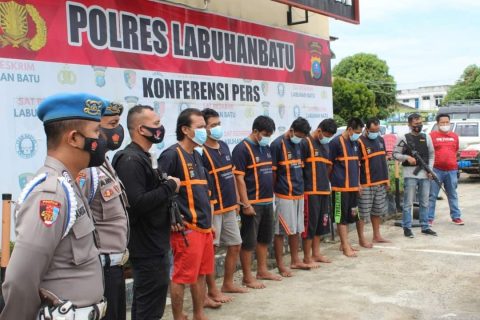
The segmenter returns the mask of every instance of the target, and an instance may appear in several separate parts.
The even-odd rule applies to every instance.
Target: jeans
[[[458,204],[457,187],[458,177],[457,175],[458,171],[456,170],[445,171],[434,168],[434,172],[440,181],[444,186],[447,193],[447,197],[449,205],[451,220],[456,219],[461,217],[461,213]],[[434,220],[435,216],[435,211],[436,201],[439,193],[440,187],[432,180],[431,182],[429,200],[429,207],[428,220]]]
[[[407,178],[404,178],[404,192],[403,213],[402,226],[405,228],[411,228],[412,224],[412,210],[413,204],[417,190],[418,185],[418,198],[420,210],[419,211],[419,220],[421,225],[421,229],[425,230],[429,229],[428,222],[428,208],[430,185],[430,179]]]
[[[164,312],[170,279],[169,277],[170,265],[169,256],[166,254],[160,257],[142,258],[130,258],[131,263],[133,270],[133,277],[134,281],[133,288],[133,300],[131,314],[131,320],[157,320],[162,318]]]

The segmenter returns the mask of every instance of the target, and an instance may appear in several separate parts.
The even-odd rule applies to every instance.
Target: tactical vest
[[[428,164],[429,160],[429,153],[426,135],[422,133],[418,135],[414,135],[410,133],[409,133],[405,135],[405,139],[408,145],[414,150],[418,152],[421,157],[424,161],[424,162]],[[418,166],[416,165],[410,165],[407,160],[402,163],[403,166]],[[405,154],[412,156],[411,152],[406,151]]]

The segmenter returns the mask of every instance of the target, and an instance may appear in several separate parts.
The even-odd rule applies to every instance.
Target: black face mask
[[[144,125],[142,125],[142,127],[148,130],[152,135],[153,136],[144,136],[146,139],[155,144],[161,143],[163,141],[165,133],[165,129],[163,125],[157,128],[148,127]]]
[[[107,142],[101,135],[98,139],[86,137],[80,133],[84,137],[85,141],[83,149],[84,150],[90,153],[90,159],[87,167],[97,167],[101,165],[105,162],[105,157],[107,150],[108,152],[107,146]]]
[[[124,128],[120,125],[112,129],[110,128],[104,128],[102,127],[101,129],[103,133],[106,137],[106,145],[109,150],[115,150],[119,148],[121,146],[124,139]]]
[[[420,133],[422,131],[423,125],[418,125],[416,126],[412,126],[412,131],[416,133]]]

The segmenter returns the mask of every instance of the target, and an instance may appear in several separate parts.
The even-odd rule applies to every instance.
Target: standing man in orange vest
[[[206,125],[201,111],[194,108],[189,108],[182,111],[177,120],[176,134],[178,142],[164,151],[158,160],[158,164],[168,175],[177,177],[181,180],[178,198],[175,200],[183,217],[186,230],[183,235],[179,232],[172,232],[171,241],[174,262],[171,278],[171,294],[173,315],[175,320],[182,320],[187,318],[183,311],[184,292],[186,284],[190,286],[193,303],[193,319],[206,319],[204,312],[204,304],[206,288],[205,283],[205,276],[214,272],[214,253],[212,227],[212,212],[211,199],[208,181],[208,173],[203,165],[202,159],[199,153],[195,151],[195,147],[203,145],[207,139]]]
[[[278,137],[271,145],[273,164],[275,201],[274,246],[277,265],[280,275],[284,277],[290,277],[294,274],[283,264],[283,257],[284,235],[288,236],[291,256],[291,269],[299,269],[308,270],[311,268],[299,259],[298,255],[299,241],[299,234],[304,231],[304,190],[302,152],[300,144],[305,137],[310,133],[311,127],[306,119],[299,117],[292,124],[289,130],[284,134]]]
[[[377,243],[390,242],[381,236],[380,229],[381,217],[387,213],[388,206],[387,199],[387,192],[390,186],[388,167],[386,157],[385,143],[379,132],[380,130],[380,121],[376,118],[367,119],[365,133],[359,138],[361,167],[360,174],[360,178],[361,188],[359,200],[359,210],[361,218],[359,222],[359,233],[363,233],[365,221],[371,220],[373,231],[373,242]]]
[[[239,212],[239,197],[237,191],[230,150],[227,144],[220,139],[224,136],[220,118],[218,112],[209,108],[207,108],[201,111],[205,120],[208,138],[203,147],[202,156],[205,168],[207,169],[213,182],[217,201],[214,206],[214,213],[212,224],[215,229],[215,233],[214,246],[218,248],[220,246],[227,246],[227,251],[225,261],[225,268],[223,285],[220,292],[217,287],[216,286],[214,273],[207,275],[208,297],[215,301],[223,303],[232,301],[231,297],[225,296],[221,292],[232,293],[244,293],[249,291],[247,289],[235,285],[233,278],[242,241],[239,226],[237,220],[237,215]]]
[[[242,245],[240,255],[243,274],[243,282],[247,287],[255,289],[264,289],[265,284],[257,280],[281,280],[281,277],[268,271],[267,263],[268,245],[272,242],[273,234],[273,194],[272,157],[269,145],[271,136],[275,130],[275,123],[270,117],[261,115],[254,120],[251,133],[235,147],[232,153],[238,190],[242,206],[240,211]],[[251,271],[252,257],[252,252],[256,248],[257,274],[254,278]]]
[[[360,118],[352,118],[348,121],[346,130],[340,135],[334,138],[330,143],[330,159],[333,164],[331,176],[331,185],[333,193],[332,198],[333,212],[341,242],[341,249],[346,257],[357,257],[355,251],[349,242],[348,237],[348,224],[356,223],[357,231],[359,238],[360,245],[364,247],[372,247],[359,231],[361,227],[358,215],[358,197],[360,188],[359,177],[359,154],[358,139],[360,138],[364,125]]]
[[[311,267],[318,267],[317,262],[330,263],[331,261],[327,257],[320,254],[320,237],[330,232],[329,224],[330,208],[330,196],[331,192],[330,187],[329,175],[332,163],[329,159],[329,142],[337,131],[337,125],[333,119],[326,119],[321,122],[316,130],[310,135],[302,141],[302,145],[304,160],[304,169],[303,167],[305,195],[304,198],[305,230],[302,234],[303,239],[304,263]]]

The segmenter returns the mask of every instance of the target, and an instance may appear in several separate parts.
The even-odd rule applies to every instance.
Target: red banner
[[[77,1],[41,0],[0,1],[0,57],[19,59],[148,70],[179,73],[262,80],[325,86],[331,86],[329,41],[298,33],[229,18],[218,15],[150,1],[91,1],[87,0]]]

